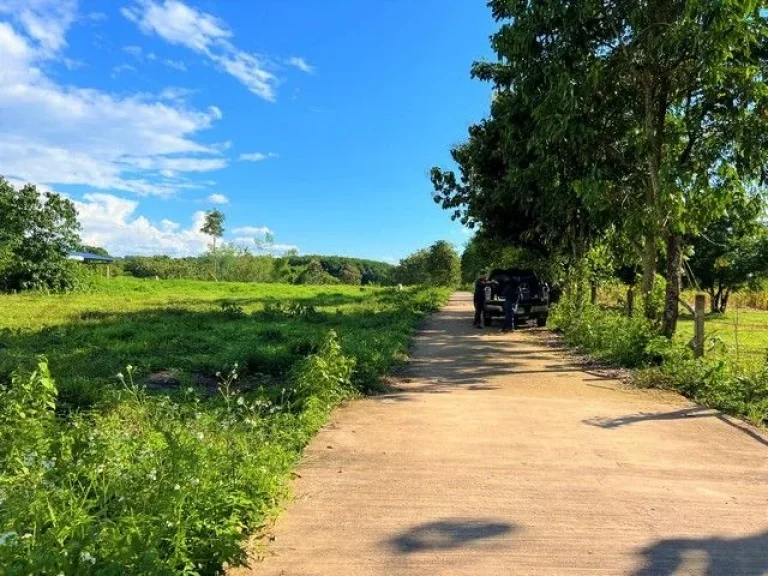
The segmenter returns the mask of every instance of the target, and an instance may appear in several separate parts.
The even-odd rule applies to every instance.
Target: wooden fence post
[[[627,291],[626,300],[626,312],[629,317],[633,316],[634,308],[634,287],[629,287]]]
[[[705,326],[706,302],[706,296],[702,294],[697,294],[695,298],[695,314],[694,318],[695,322],[695,330],[693,344],[694,353],[697,358],[704,356]]]

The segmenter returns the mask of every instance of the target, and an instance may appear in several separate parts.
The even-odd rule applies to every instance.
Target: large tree
[[[61,290],[72,287],[76,277],[74,264],[67,260],[68,253],[78,247],[80,242],[76,208],[71,201],[53,192],[40,192],[34,185],[28,184],[20,188],[14,187],[0,175],[0,290],[47,289]]]
[[[711,223],[696,237],[689,240],[693,251],[688,261],[690,269],[698,286],[709,292],[712,313],[726,312],[730,295],[733,291],[760,280],[768,275],[768,228],[764,220],[764,205],[760,198],[754,197],[734,202],[725,215]]]
[[[557,237],[556,223],[560,222],[560,236],[575,248],[586,248],[586,241],[606,229],[626,235],[643,254],[643,290],[651,294],[658,251],[664,253],[667,288],[663,332],[670,336],[676,328],[684,237],[695,234],[724,212],[734,195],[761,185],[766,172],[768,91],[766,87],[766,22],[755,0],[540,0],[490,0],[493,15],[503,24],[491,42],[498,56],[497,62],[475,64],[474,75],[493,83],[497,96],[488,120],[470,130],[470,141],[453,152],[463,176],[458,186],[445,173],[433,172],[433,181],[445,207],[466,206],[469,214],[480,214],[486,231],[509,229],[509,223],[497,226],[492,214],[518,215],[517,225],[540,233],[544,240]],[[477,179],[476,172],[495,159],[496,182]],[[498,194],[513,184],[512,194]],[[493,127],[490,137],[483,126]]]

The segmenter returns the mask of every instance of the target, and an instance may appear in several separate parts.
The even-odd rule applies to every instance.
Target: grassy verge
[[[758,424],[768,424],[768,363],[757,354],[737,356],[730,342],[721,338],[710,340],[710,346],[704,358],[695,359],[687,344],[693,329],[683,322],[679,335],[671,342],[659,336],[645,319],[639,316],[629,317],[619,312],[588,304],[578,305],[566,296],[555,308],[551,316],[553,326],[561,330],[567,344],[576,347],[593,356],[627,367],[636,368],[635,381],[638,385],[675,389],[699,403],[735,415],[744,417]],[[768,327],[751,340],[756,352]]]
[[[224,563],[243,562],[242,541],[267,520],[284,494],[284,481],[308,441],[338,403],[360,391],[375,387],[379,377],[404,358],[413,331],[422,317],[445,301],[448,291],[307,287],[119,279],[89,294],[0,296],[0,307],[10,312],[3,318],[0,336],[0,564],[7,575],[110,574],[217,574]]]

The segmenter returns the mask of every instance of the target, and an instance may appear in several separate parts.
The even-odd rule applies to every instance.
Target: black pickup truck
[[[497,269],[492,271],[489,277],[489,284],[486,288],[486,296],[484,308],[484,322],[486,326],[490,326],[494,317],[504,318],[504,290],[508,282],[516,281],[519,288],[520,295],[514,318],[515,324],[523,323],[530,319],[535,319],[539,327],[546,326],[549,312],[550,293],[548,284],[539,280],[534,271],[529,269]]]

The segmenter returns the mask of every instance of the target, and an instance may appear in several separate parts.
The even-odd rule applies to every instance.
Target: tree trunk
[[[213,251],[214,267],[214,281],[218,282],[218,259],[216,251],[216,238],[217,237],[213,236],[213,248],[212,253]]]
[[[656,241],[655,235],[651,232],[647,232],[645,238],[645,242],[643,254],[643,274],[641,287],[646,318],[653,320],[656,316],[656,311],[652,300],[652,296],[655,280],[657,258]]]
[[[597,290],[597,284],[594,282],[591,283],[590,292],[590,302],[593,306],[597,304],[598,291]]]
[[[715,291],[714,287],[712,288],[708,288],[707,290],[710,297],[710,309],[711,313],[717,313],[719,310],[719,294]]]
[[[679,235],[672,233],[667,236],[666,277],[667,282],[662,332],[664,336],[670,338],[675,334],[679,312],[680,282],[680,277],[682,262],[682,241]]]
[[[722,296],[720,302],[719,312],[724,313],[726,312],[729,298],[730,294],[730,289],[726,289],[725,293]]]
[[[634,288],[630,286],[627,291],[626,300],[626,310],[627,316],[632,317],[634,309]]]

